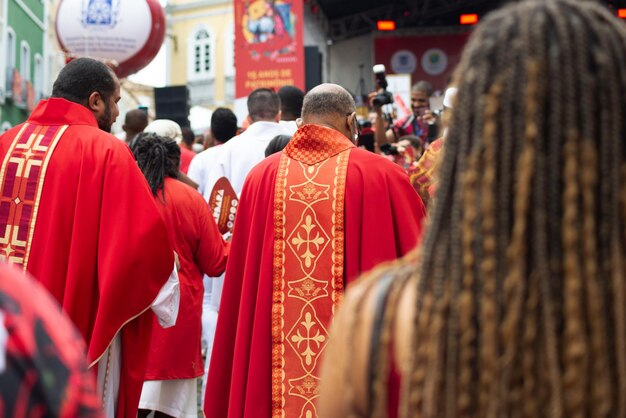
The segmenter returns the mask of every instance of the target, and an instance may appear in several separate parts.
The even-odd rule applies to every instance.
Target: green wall
[[[30,65],[31,83],[33,82],[35,74],[35,53],[42,56],[42,65],[45,60],[45,55],[43,50],[44,38],[44,32],[30,17],[15,0],[8,0],[8,7],[6,21],[7,26],[11,27],[15,33],[16,37],[16,68],[21,69],[21,45],[22,41],[26,41],[30,47]],[[14,105],[12,99],[6,99],[1,116],[1,122],[7,121],[14,125],[21,123],[26,120],[28,116],[28,112],[23,106],[21,108]],[[23,4],[30,9],[33,14],[36,15],[40,22],[44,22],[44,5],[41,0],[22,0]]]

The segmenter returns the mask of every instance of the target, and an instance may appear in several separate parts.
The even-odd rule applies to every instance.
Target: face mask
[[[198,143],[194,143],[192,146],[192,148],[193,152],[198,153],[204,151],[204,147],[203,145]]]

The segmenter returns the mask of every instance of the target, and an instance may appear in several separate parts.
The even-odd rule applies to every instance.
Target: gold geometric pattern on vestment
[[[316,212],[308,206],[303,212],[299,223],[288,238],[287,243],[290,249],[297,255],[301,265],[302,270],[309,276],[315,269],[316,265],[316,261],[330,243],[330,238],[324,229],[320,227]]]
[[[272,418],[318,418],[314,402],[319,395],[319,377],[320,360],[328,339],[328,329],[334,309],[339,302],[343,290],[344,216],[344,199],[347,164],[351,145],[336,131],[324,128],[305,131],[313,135],[305,141],[296,137],[292,140],[297,144],[284,152],[279,164],[274,195],[274,238],[272,329]],[[319,133],[318,141],[310,140]]]
[[[286,338],[294,350],[300,357],[303,369],[310,373],[315,368],[317,361],[327,339],[328,332],[321,324],[315,310],[311,305],[307,304],[304,308],[299,318],[294,326],[287,334]]]
[[[310,277],[307,277],[297,281],[291,281],[287,283],[289,289],[288,296],[301,299],[305,302],[310,302],[316,299],[326,297],[329,295],[328,290],[329,285],[328,281],[324,281],[316,280]]]

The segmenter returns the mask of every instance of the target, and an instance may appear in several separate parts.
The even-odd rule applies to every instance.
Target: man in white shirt
[[[194,181],[199,182],[194,176],[204,176],[203,184],[199,188],[208,202],[213,187],[219,178],[226,177],[239,197],[246,176],[253,167],[265,158],[265,150],[270,141],[277,135],[282,134],[291,135],[278,122],[280,118],[280,100],[277,94],[268,89],[257,89],[250,94],[247,101],[249,116],[251,124],[246,131],[218,147],[211,157],[205,156],[201,158],[202,165],[207,171],[203,174],[198,174],[195,168],[190,167],[189,175]],[[203,381],[203,389],[206,381],[217,321],[219,307],[224,279],[224,275],[218,278],[209,278],[205,276],[205,296],[203,314],[203,337],[207,344],[207,356],[205,364],[205,373]]]
[[[218,164],[218,157],[223,145],[237,134],[237,119],[234,113],[230,109],[221,107],[215,110],[211,117],[211,127],[208,134],[214,139],[215,145],[201,152],[195,156],[191,162],[188,172],[188,177],[198,184],[198,191],[208,200],[214,184],[208,184],[208,176],[212,168]]]
[[[265,150],[270,141],[277,135],[291,135],[290,131],[279,124],[281,118],[280,99],[276,93],[268,89],[262,88],[253,91],[249,96],[247,101],[248,111],[251,124],[246,131],[232,139],[222,147],[219,158],[219,163],[209,175],[209,181],[215,181],[221,177],[227,177],[235,192],[240,195],[245,178],[252,168],[265,158]]]

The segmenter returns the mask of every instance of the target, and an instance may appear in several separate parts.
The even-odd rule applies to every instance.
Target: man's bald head
[[[356,108],[354,100],[350,94],[343,88],[335,84],[323,84],[314,88],[304,97],[302,113],[302,120],[299,125],[315,124],[328,127],[338,131],[352,141],[354,141],[357,134]]]
[[[333,118],[345,116],[355,112],[356,108],[354,100],[350,93],[342,87],[335,84],[321,84],[308,92],[304,98],[302,112],[302,116],[305,120],[311,117],[315,118],[324,117],[329,117]]]

